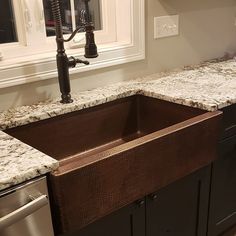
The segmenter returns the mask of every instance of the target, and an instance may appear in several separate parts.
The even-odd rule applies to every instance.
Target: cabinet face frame
[[[236,161],[236,134],[235,136],[228,138],[224,140],[219,143],[219,159],[214,162],[212,166],[212,173],[211,196],[210,202],[209,223],[209,230],[208,236],[215,236],[220,234],[226,231],[232,227],[236,224]]]
[[[221,134],[220,140],[218,144],[218,158],[212,165],[211,191],[210,200],[209,212],[208,225],[208,236],[216,236],[231,229],[230,228],[236,224],[236,181],[236,104],[234,104],[229,106],[222,109],[223,115],[222,123]],[[231,235],[236,234],[236,229],[234,228],[230,234],[226,233],[224,235]]]

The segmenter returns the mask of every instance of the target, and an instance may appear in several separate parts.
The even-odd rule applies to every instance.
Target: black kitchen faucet
[[[94,26],[91,20],[89,6],[89,0],[83,0],[85,4],[85,17],[83,25],[79,26],[71,35],[68,39],[64,39],[63,34],[62,23],[60,9],[60,4],[59,0],[51,0],[52,11],[55,23],[56,31],[57,53],[56,59],[57,61],[58,77],[61,95],[61,103],[65,104],[73,102],[70,92],[71,92],[69,74],[69,68],[74,68],[78,63],[82,63],[86,65],[90,65],[88,61],[81,60],[72,56],[68,57],[65,51],[64,43],[72,40],[78,32],[82,31],[86,31],[85,57],[88,58],[94,58],[98,57],[97,48],[94,38]]]

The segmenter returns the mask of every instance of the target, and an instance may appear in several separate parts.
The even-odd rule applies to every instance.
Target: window
[[[3,59],[0,62],[0,88],[55,77],[57,73],[55,60],[56,50],[55,33],[50,0],[1,0],[0,7],[0,12],[1,16],[0,23],[0,51],[3,55]],[[80,66],[71,70],[71,74],[79,72],[142,59],[144,58],[144,0],[89,0],[91,14],[91,18],[95,26],[95,35],[99,53],[99,57],[91,60],[91,66]],[[65,39],[78,27],[84,22],[86,16],[84,0],[60,0],[61,8],[61,15],[64,33]],[[85,37],[84,32],[80,32],[70,43],[66,43],[67,54],[75,56],[82,57],[84,52],[83,48],[85,41]]]
[[[64,34],[68,34],[71,33],[77,28],[81,26],[85,23],[86,17],[86,15],[85,4],[83,0],[76,0],[70,1],[72,2],[65,0],[61,1],[61,17],[63,26]],[[45,20],[46,32],[47,36],[55,36],[55,30],[53,17],[50,0],[43,0],[44,12]],[[101,19],[101,14],[100,1],[98,0],[90,0],[89,4],[90,10],[90,14],[91,12],[90,18],[94,24],[95,28],[96,31],[101,30],[102,30]]]

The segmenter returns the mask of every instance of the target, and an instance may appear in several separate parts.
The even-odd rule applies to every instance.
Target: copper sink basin
[[[15,137],[60,161],[60,168],[50,175],[50,183],[56,219],[56,230],[58,234],[76,230],[138,199],[155,191],[180,178],[212,162],[216,157],[216,145],[218,137],[221,117],[221,111],[209,112],[148,97],[138,95],[121,99],[101,105],[12,129],[6,130],[7,133]]]

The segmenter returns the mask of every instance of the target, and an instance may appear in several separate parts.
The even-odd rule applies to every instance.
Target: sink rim
[[[113,156],[142,145],[149,142],[154,140],[184,129],[190,126],[198,124],[210,118],[216,117],[222,114],[222,111],[215,111],[211,112],[207,112],[200,115],[194,116],[194,117],[175,124],[160,130],[155,131],[151,133],[130,141],[124,143],[98,153],[81,158],[76,155],[68,160],[66,158],[59,161],[59,168],[51,173],[55,176],[63,175],[69,172],[75,171],[77,170],[104,160],[109,158]]]
[[[139,124],[135,124],[135,130],[130,130],[136,132],[130,134],[133,135],[139,132],[143,131],[143,135],[135,137],[130,140],[119,143],[119,139],[121,140],[128,136],[119,136],[118,139],[112,140],[103,144],[97,144],[93,147],[82,152],[78,151],[77,153],[60,158],[58,158],[45,151],[40,150],[39,148],[34,148],[58,160],[59,164],[59,168],[53,174],[58,175],[72,170],[70,169],[71,163],[77,163],[73,168],[76,169],[81,168],[96,162],[101,161],[110,157],[144,144],[161,137],[185,128],[196,123],[198,123],[208,118],[214,113],[216,117],[222,111],[215,111],[211,112],[188,106],[163,100],[149,96],[137,94],[131,96],[119,98],[113,101],[110,101],[106,103],[97,105],[77,111],[73,111],[69,113],[61,115],[29,124],[10,129],[8,130],[21,129],[24,127],[34,128],[34,124],[42,126],[48,122],[55,122],[71,117],[76,117],[79,115],[87,114],[95,112],[99,112],[108,107],[109,109],[113,109],[117,104],[122,106],[126,103],[130,104],[132,107],[128,107],[128,111],[135,117],[135,122],[139,122],[136,119],[142,119],[143,113],[148,112],[148,117],[152,117],[152,111],[154,114],[153,118],[161,122],[165,121],[166,117],[173,115],[178,118],[171,118],[170,121],[173,124],[166,127],[164,122],[164,128],[152,128],[146,133],[145,119]],[[160,120],[156,117],[159,111],[163,112],[164,116],[161,116]],[[99,150],[100,146],[108,146],[108,148]],[[93,149],[98,149],[98,153],[93,153]],[[108,145],[113,142],[118,144],[111,146]],[[89,119],[85,117],[86,123]],[[147,105],[147,104],[151,101],[151,105]],[[133,111],[133,105],[136,109]],[[8,133],[6,129],[4,132]],[[107,116],[105,115],[105,120]],[[34,146],[29,144],[27,145]],[[103,122],[104,117],[102,119]]]

